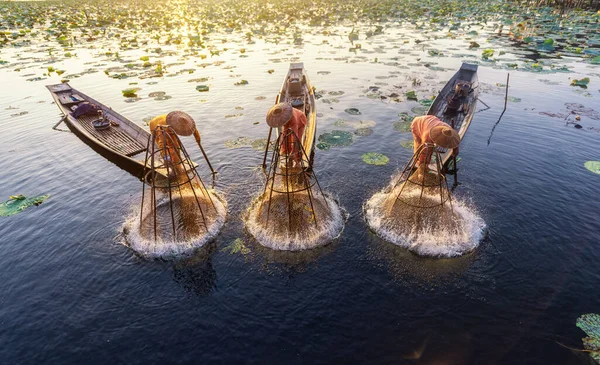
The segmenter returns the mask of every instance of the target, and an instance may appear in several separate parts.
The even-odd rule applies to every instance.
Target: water
[[[598,238],[600,234],[597,197],[600,177],[585,170],[584,161],[599,159],[600,121],[582,115],[582,130],[539,112],[570,114],[565,103],[579,103],[598,111],[598,68],[568,55],[555,61],[570,67],[573,73],[511,72],[509,95],[522,100],[510,103],[488,146],[488,137],[504,105],[505,70],[479,59],[482,50],[468,50],[465,40],[441,38],[417,46],[412,39],[425,39],[414,27],[388,24],[384,34],[364,39],[365,24],[359,24],[361,49],[353,51],[346,36],[353,24],[339,24],[326,44],[318,27],[304,37],[304,43],[246,43],[242,36],[221,44],[230,51],[202,60],[179,53],[161,58],[165,64],[177,62],[162,79],[109,79],[102,70],[122,63],[100,56],[108,49],[81,43],[76,46],[77,57],[47,62],[48,49],[2,48],[2,58],[15,63],[26,54],[43,60],[22,65],[18,72],[9,64],[1,67],[0,196],[51,194],[44,204],[0,221],[0,325],[0,364],[66,363],[320,363],[587,364],[589,358],[556,345],[556,341],[580,348],[583,332],[574,326],[577,316],[600,310]],[[175,261],[145,260],[123,244],[123,225],[140,199],[141,183],[91,150],[72,134],[51,130],[61,116],[43,85],[61,82],[56,73],[42,81],[24,81],[44,73],[49,64],[75,74],[90,68],[99,70],[71,80],[71,84],[142,125],[142,119],[180,108],[196,118],[206,152],[219,173],[214,186],[227,199],[227,219],[217,237],[191,257]],[[488,227],[488,234],[475,250],[461,257],[449,259],[422,258],[369,232],[362,211],[363,204],[389,182],[390,177],[408,161],[411,151],[398,144],[411,136],[393,130],[399,112],[410,112],[419,103],[366,97],[368,86],[379,86],[386,95],[415,89],[420,98],[434,97],[464,60],[480,60],[481,97],[493,109],[477,114],[461,146],[460,185],[454,196],[475,208]],[[334,124],[338,119],[376,121],[372,135],[354,137],[353,145],[316,151],[316,171],[323,190],[332,193],[349,215],[340,237],[324,247],[299,253],[279,253],[256,244],[240,219],[262,187],[261,152],[248,147],[228,149],[224,142],[241,137],[264,138],[268,132],[264,118],[278,91],[290,61],[302,60],[317,91],[344,91],[344,95],[327,95],[318,101],[318,135],[338,129],[354,131]],[[360,158],[366,152],[382,152],[391,159],[387,166],[366,165]],[[505,59],[524,63],[521,49],[500,41],[493,48],[506,51]],[[119,91],[132,86],[141,87],[140,100],[129,104]],[[206,183],[211,177],[198,150],[188,147]],[[240,237],[251,252],[232,254],[224,248]],[[199,93],[188,79],[209,77],[210,92]],[[589,76],[589,89],[571,88],[569,78]],[[146,95],[161,90],[173,98],[157,102]],[[145,51],[121,51],[121,57],[136,61]],[[427,47],[446,50],[446,57],[430,56]],[[356,107],[362,114],[354,117],[343,110]],[[200,63],[226,61],[223,65],[200,67]],[[168,76],[192,66],[195,72]],[[475,40],[484,45],[486,29]],[[183,139],[185,146],[194,146],[193,140]],[[233,86],[244,78],[248,85]],[[423,65],[429,61],[442,70]],[[236,50],[244,46],[246,58]]]

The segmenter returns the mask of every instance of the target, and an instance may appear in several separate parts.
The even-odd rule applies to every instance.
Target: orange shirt
[[[421,116],[415,117],[411,124],[411,130],[413,135],[414,143],[414,153],[416,153],[419,148],[422,144],[427,143],[433,144],[434,143],[430,135],[431,130],[435,127],[440,126],[449,126],[448,124],[442,121],[438,118],[432,115]],[[425,150],[420,156],[419,161],[429,163],[433,150],[429,151]]]
[[[288,129],[289,130],[293,131],[296,135],[301,145],[305,128],[307,123],[307,119],[305,114],[301,111],[295,108],[292,108],[292,116],[290,120],[283,126],[282,131],[284,135],[288,133]],[[286,140],[282,142],[282,146],[281,153],[285,154],[288,153],[292,153],[294,160],[298,161],[302,158],[302,154],[300,151],[300,146],[298,143],[294,143],[297,139],[291,134],[286,137]]]

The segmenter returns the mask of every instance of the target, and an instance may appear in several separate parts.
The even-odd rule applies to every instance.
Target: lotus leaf
[[[209,86],[205,85],[198,85],[197,87],[196,85],[196,90],[200,92],[205,92],[209,91]]]
[[[409,100],[412,100],[417,101],[418,99],[416,95],[415,91],[409,91],[405,93],[405,97]]]
[[[411,132],[411,122],[402,121],[398,121],[393,124],[393,126],[396,131],[403,132]]]
[[[349,108],[345,109],[345,112],[352,115],[360,115],[362,114],[359,109],[355,108]]]
[[[337,147],[350,146],[353,142],[353,134],[349,132],[337,130],[332,131],[327,133],[322,134],[318,137],[318,141],[326,143],[331,147]]]
[[[575,79],[572,79],[571,82],[571,86],[578,86],[584,88],[586,88],[590,81],[590,79],[586,77],[579,80]]]
[[[404,148],[409,149],[413,149],[414,147],[414,141],[412,140],[402,140],[404,141],[400,141],[400,145]]]
[[[584,165],[587,170],[596,174],[600,174],[600,161],[586,161]]]
[[[0,216],[4,217],[13,215],[21,212],[27,208],[34,206],[40,205],[48,199],[50,195],[47,194],[34,197],[28,198],[22,195],[11,196],[7,202],[0,203]]]
[[[131,98],[138,98],[137,91],[141,90],[138,88],[129,88],[127,89],[122,90],[122,94],[124,97]]]
[[[358,136],[368,136],[374,133],[373,129],[369,128],[359,128],[354,131],[354,134]]]
[[[331,145],[325,142],[321,142],[316,145],[318,149],[326,151],[330,149]]]
[[[584,314],[578,318],[576,322],[576,326],[583,330],[588,336],[588,337],[582,339],[585,350],[589,352],[591,357],[597,362],[600,363],[600,315],[592,313],[587,313],[589,314]]]
[[[434,102],[433,101],[432,99],[421,99],[420,101],[419,99],[419,103],[424,106],[432,106],[430,105]]]
[[[494,50],[492,49],[484,49],[482,53],[482,58],[487,60],[488,59],[494,55]]]
[[[250,146],[252,142],[251,141],[248,137],[239,137],[233,140],[229,140],[225,142],[225,146],[228,148],[239,148],[243,147]]]
[[[373,152],[369,152],[362,155],[362,160],[366,163],[372,165],[385,165],[389,162],[389,158],[386,156],[382,154]]]

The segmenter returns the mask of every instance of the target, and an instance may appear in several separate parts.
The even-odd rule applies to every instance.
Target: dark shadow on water
[[[428,282],[441,279],[451,279],[459,276],[466,272],[471,265],[477,258],[477,249],[459,257],[447,258],[443,257],[437,258],[419,256],[405,248],[393,244],[382,239],[375,234],[371,232],[366,237],[369,254],[374,260],[385,262],[389,273],[397,280],[401,280],[413,278]],[[484,239],[479,245],[483,244],[486,240]]]
[[[202,297],[209,296],[212,292],[216,285],[217,276],[212,264],[212,256],[216,250],[216,244],[214,241],[205,245],[196,251],[193,256],[180,259],[172,264],[173,276],[174,281],[178,283],[187,293]]]

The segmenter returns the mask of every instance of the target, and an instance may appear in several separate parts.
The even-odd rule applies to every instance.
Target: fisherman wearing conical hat
[[[165,162],[171,168],[176,170],[173,173],[177,176],[184,176],[180,174],[186,174],[186,170],[182,163],[179,150],[181,149],[177,135],[184,136],[194,135],[196,141],[200,146],[200,135],[197,129],[194,121],[192,117],[186,113],[181,111],[174,111],[167,114],[161,115],[154,118],[149,122],[150,131],[155,137],[155,141]]]
[[[414,153],[416,153],[422,144],[434,144],[443,148],[452,149],[452,155],[457,156],[459,152],[460,137],[456,131],[452,127],[435,116],[431,115],[420,116],[415,117],[411,124],[411,129],[414,141]],[[425,152],[421,153],[417,162],[419,177],[425,173],[430,161],[432,155],[434,151],[430,148],[425,148]]]
[[[307,122],[306,116],[301,110],[294,108],[288,103],[278,103],[270,109],[266,117],[267,123],[271,128],[277,128],[282,127],[282,133],[284,139],[281,143],[281,148],[280,153],[289,157],[294,164],[298,163],[303,159],[301,147],[302,139]]]

